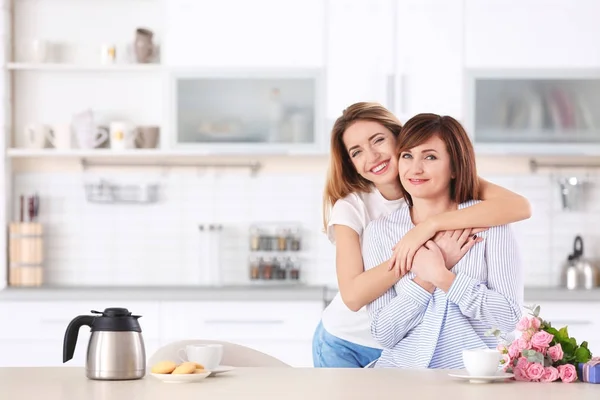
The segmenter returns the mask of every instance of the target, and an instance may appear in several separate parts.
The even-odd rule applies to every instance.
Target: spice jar
[[[265,257],[262,262],[261,274],[261,278],[264,280],[271,280],[273,277],[273,261],[271,257]]]
[[[296,281],[300,280],[300,264],[299,260],[295,257],[291,257],[290,259],[289,257],[288,265],[289,279]]]
[[[288,233],[287,229],[279,229],[277,236],[277,249],[280,251],[285,251],[287,248],[287,239]]]
[[[256,257],[251,257],[250,260],[250,279],[252,280],[256,280],[260,279],[260,260]]]
[[[299,230],[300,229],[296,228],[294,229],[289,231],[289,233],[287,237],[287,250],[290,251],[300,251],[300,235]]]
[[[278,257],[276,261],[275,275],[275,279],[280,280],[285,280],[287,276],[287,272],[286,268],[287,264],[285,259],[282,257]]]
[[[260,250],[260,244],[261,233],[259,229],[255,226],[250,227],[250,247],[251,251],[256,251]]]

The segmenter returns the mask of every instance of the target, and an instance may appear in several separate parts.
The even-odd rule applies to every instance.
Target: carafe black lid
[[[91,312],[98,315],[94,317],[94,321],[91,327],[91,331],[130,331],[141,332],[141,328],[138,319],[142,316],[134,315],[126,308],[106,308],[103,312],[92,310]]]

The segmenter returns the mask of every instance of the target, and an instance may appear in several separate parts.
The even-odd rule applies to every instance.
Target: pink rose
[[[548,347],[554,336],[545,331],[542,330],[537,332],[532,336],[531,343],[533,347],[540,349]]]
[[[519,350],[520,351],[528,349],[531,349],[531,342],[528,341],[522,338],[519,338],[515,340],[516,346]]]
[[[550,357],[552,361],[558,361],[562,359],[564,355],[561,344],[559,343],[549,348],[548,348],[547,352]]]
[[[559,377],[559,373],[557,369],[554,367],[550,366],[544,368],[544,372],[540,380],[542,382],[551,382],[556,381]]]
[[[528,376],[531,381],[539,381],[542,377],[544,373],[544,368],[542,364],[535,362],[534,363],[530,363],[526,371]]]
[[[535,331],[535,330],[531,328],[524,331],[522,332],[521,337],[521,338],[525,340],[530,341]]]
[[[531,319],[531,323],[530,327],[537,331],[540,329],[541,323],[540,319],[536,317],[535,317]]]
[[[575,367],[571,364],[566,364],[558,366],[558,371],[560,379],[565,383],[569,383],[573,382],[577,380],[577,373]]]
[[[522,332],[530,328],[531,326],[531,324],[529,318],[526,316],[524,316],[518,323],[515,329],[521,332]]]
[[[545,356],[548,348],[546,347],[539,347],[533,346],[533,350],[534,350],[541,353],[541,354]]]
[[[501,354],[507,354],[508,352],[508,348],[503,344],[498,344],[497,349]]]
[[[530,380],[526,373],[526,370],[518,367],[516,367],[513,371],[515,380],[519,381],[523,381],[525,382],[530,381]]]
[[[527,358],[522,356],[523,357],[519,357],[517,361],[517,365],[516,365],[518,368],[526,370],[527,369],[529,365],[529,360],[528,362]]]
[[[515,358],[519,356],[521,351],[520,350],[517,345],[516,341],[513,341],[509,347],[508,350],[508,354],[511,358]]]

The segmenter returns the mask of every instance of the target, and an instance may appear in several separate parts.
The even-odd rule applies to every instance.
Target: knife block
[[[41,286],[43,281],[43,226],[39,223],[31,223],[11,223],[9,226],[9,265],[8,282],[9,286]]]

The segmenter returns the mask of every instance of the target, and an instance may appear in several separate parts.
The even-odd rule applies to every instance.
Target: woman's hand
[[[446,268],[451,270],[458,262],[476,243],[483,241],[483,239],[475,235],[474,231],[480,232],[483,229],[466,229],[462,230],[459,230],[440,232],[436,234],[433,240],[440,249],[444,259]]]
[[[392,248],[393,254],[390,260],[389,268],[390,270],[394,269],[397,277],[399,278],[411,270],[414,256],[417,251],[422,246],[436,234],[435,229],[432,224],[425,221],[407,232],[401,240]]]
[[[436,245],[434,241],[429,240],[417,251],[414,260],[412,270],[417,277],[426,282],[431,283],[436,281],[439,276],[448,271],[445,265],[445,261],[441,249]]]

